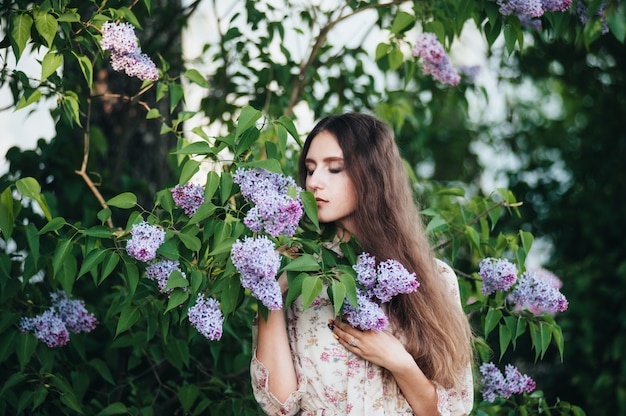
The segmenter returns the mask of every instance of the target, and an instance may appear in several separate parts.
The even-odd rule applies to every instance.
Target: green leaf
[[[21,13],[12,15],[10,27],[10,37],[16,61],[19,61],[28,41],[30,38],[31,28],[33,24],[33,19],[28,13]]]
[[[509,54],[513,54],[511,53],[515,50],[515,46],[517,39],[517,34],[515,30],[511,25],[507,24],[505,24],[503,30],[503,31],[505,42],[506,47]]]
[[[283,271],[317,271],[321,270],[321,266],[313,255],[305,253],[298,257],[290,261],[283,269]]]
[[[463,188],[457,187],[446,187],[437,191],[437,195],[447,195],[461,197],[465,197],[465,191]]]
[[[34,263],[37,264],[39,260],[39,253],[40,243],[38,231],[34,224],[30,223],[25,226],[26,231],[26,235],[31,255],[32,255]]]
[[[128,305],[122,309],[117,325],[116,329],[115,338],[120,334],[131,328],[135,323],[139,320],[140,316],[139,308],[132,305]]]
[[[46,42],[48,47],[51,47],[57,32],[58,24],[56,18],[52,15],[48,13],[38,13],[35,19],[35,26],[37,31]]]
[[[167,282],[166,289],[184,288],[189,286],[189,282],[182,274],[179,270],[174,270],[168,278]]]
[[[174,152],[174,154],[180,154],[187,155],[191,154],[198,155],[196,154],[204,155],[211,154],[214,152],[208,142],[202,141],[197,141],[189,144]]]
[[[194,69],[188,69],[184,74],[185,77],[190,81],[204,88],[208,88],[211,86],[210,85],[206,79],[198,70]]]
[[[80,120],[80,107],[78,97],[71,91],[67,91],[61,98],[61,106],[62,114],[65,118],[67,122],[74,126],[82,127],[82,124]]]
[[[117,252],[113,251],[109,251],[106,258],[103,262],[103,265],[101,271],[100,278],[98,284],[101,284],[113,271],[116,267],[119,262],[120,257]]]
[[[389,54],[388,56],[389,64],[389,68],[392,72],[393,71],[397,70],[402,64],[404,57],[402,53],[399,49],[394,48]]]
[[[56,231],[60,229],[65,225],[68,223],[61,217],[56,217],[52,219],[40,230],[38,231],[39,235],[42,235],[48,232],[52,232]]]
[[[626,15],[623,13],[615,12],[610,14],[607,18],[607,23],[609,28],[611,32],[619,42],[623,44],[626,39]]]
[[[150,120],[151,119],[156,119],[161,117],[161,114],[158,108],[151,108],[146,114],[146,119]]]
[[[169,298],[168,305],[165,312],[171,311],[170,310],[179,306],[189,298],[189,293],[183,290],[184,289],[177,288],[170,294]]]
[[[235,156],[239,156],[249,150],[252,145],[257,141],[260,136],[260,131],[256,128],[251,127],[245,131],[241,136],[241,138],[237,144],[235,151]]]
[[[77,262],[76,258],[70,255],[65,258],[58,273],[54,276],[60,283],[63,289],[67,293],[71,293],[77,274]]]
[[[250,106],[247,106],[242,109],[238,119],[237,118],[236,137],[241,136],[246,130],[254,125],[258,119],[262,118],[262,113]]]
[[[130,413],[128,409],[124,403],[118,402],[116,402],[109,405],[97,414],[97,416],[103,416],[118,415],[122,414],[126,415]]]
[[[137,203],[137,199],[136,195],[130,192],[125,192],[117,195],[106,201],[106,205],[125,209],[129,209],[135,207]]]
[[[226,172],[222,172],[220,179],[220,195],[221,203],[224,204],[230,197],[233,184],[233,179],[232,175]]]
[[[184,164],[181,171],[179,178],[179,183],[184,184],[188,182],[199,170],[200,163],[193,159],[188,159]]]
[[[84,55],[80,55],[75,52],[72,52],[78,62],[86,82],[89,90],[92,90],[93,86],[93,67],[91,62],[88,57]]]
[[[134,263],[130,262],[124,262],[124,272],[125,270],[124,276],[126,280],[128,287],[129,297],[133,297],[137,288],[139,280],[139,273],[137,267]]]
[[[320,230],[319,223],[317,201],[316,203],[315,197],[313,193],[309,191],[305,191],[300,194],[301,199],[303,204],[304,210],[307,216],[312,222],[318,232]]]
[[[11,187],[7,187],[0,195],[0,230],[6,242],[10,239],[15,223],[16,214],[14,211],[14,202],[11,191]]]
[[[346,289],[346,297],[352,306],[357,306],[358,302],[356,292],[356,273],[352,267],[344,265],[340,265],[336,267],[337,276],[342,283]]]
[[[18,102],[15,107],[15,111],[19,110],[39,101],[43,95],[39,89],[34,89],[26,88],[23,95],[20,98]]]
[[[289,133],[294,139],[298,144],[300,148],[302,148],[303,144],[300,137],[298,133],[295,125],[292,120],[288,117],[283,115],[279,117],[278,122],[279,123],[286,128]]]
[[[199,251],[201,247],[201,243],[200,239],[193,235],[181,232],[175,234],[181,242],[190,250],[195,252]]]
[[[63,239],[58,242],[53,258],[53,271],[55,278],[58,274],[65,260],[69,255],[71,251],[72,247],[72,239]]]
[[[45,80],[51,75],[56,72],[57,68],[59,68],[63,63],[63,56],[53,51],[48,51],[44,57],[42,61],[42,68],[41,81]]]
[[[57,18],[58,22],[66,22],[71,23],[80,22],[80,15],[74,11],[68,11],[63,13]]]
[[[500,323],[499,328],[499,338],[500,354],[500,358],[501,360],[503,356],[508,348],[509,345],[511,340],[511,333],[509,329],[506,325]]]
[[[89,253],[86,257],[82,264],[77,277],[78,278],[86,273],[95,271],[96,267],[104,260],[107,253],[104,249],[98,248]]]
[[[309,307],[321,292],[323,288],[322,280],[316,276],[308,275],[303,279],[302,286],[302,294],[303,310]]]
[[[16,353],[18,360],[20,364],[20,370],[24,370],[25,367],[29,362],[38,344],[37,338],[30,334],[18,334],[16,348]]]
[[[334,316],[338,316],[341,309],[342,308],[347,291],[345,285],[340,281],[333,281],[329,288],[330,292],[330,296],[333,301],[334,309]]]
[[[209,202],[206,202],[201,205],[190,219],[188,224],[196,224],[208,218],[213,215],[217,208],[215,205]]]
[[[485,335],[485,340],[489,334],[498,324],[503,315],[499,309],[489,308],[489,309],[485,317],[484,329]]]
[[[210,201],[215,193],[219,186],[220,181],[220,177],[216,171],[210,171],[207,175],[205,187],[205,191],[204,195],[206,201]]]
[[[247,162],[245,166],[252,168],[261,168],[276,173],[283,173],[279,161],[275,159],[265,159],[263,160],[256,160],[251,162]]]
[[[198,388],[193,384],[187,384],[180,387],[178,391],[178,398],[181,403],[183,407],[183,412],[187,413],[191,408],[196,400],[200,392]]]
[[[173,113],[176,108],[184,96],[184,91],[182,86],[174,83],[169,85],[170,99],[170,113]]]
[[[393,35],[398,35],[407,30],[414,24],[416,20],[415,16],[403,11],[401,11],[396,14],[392,26],[390,30]]]
[[[40,191],[40,186],[38,182],[35,178],[29,177],[24,178],[20,179],[16,182],[16,187],[21,194],[26,197],[35,200],[44,214],[47,220],[51,220],[52,217],[47,203],[43,195]]]

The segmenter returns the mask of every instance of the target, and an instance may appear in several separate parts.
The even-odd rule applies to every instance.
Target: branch
[[[314,62],[320,49],[324,43],[330,31],[339,23],[353,16],[366,10],[387,7],[402,4],[407,0],[394,0],[387,3],[375,4],[369,4],[350,13],[339,17],[335,20],[328,22],[325,26],[321,28],[314,44],[311,49],[308,59],[302,61],[298,76],[294,82],[291,93],[288,105],[285,111],[286,116],[291,116],[294,107],[300,98],[307,80],[306,75],[308,69]]]
[[[466,225],[471,226],[475,224],[482,218],[489,214],[490,212],[499,207],[508,207],[506,208],[515,207],[519,207],[524,203],[520,202],[511,204],[504,201],[500,201],[500,202],[486,209],[475,217]],[[457,237],[463,233],[463,231],[457,231],[453,236],[453,237],[438,244],[432,249],[435,251],[445,248],[453,242],[455,237]]]

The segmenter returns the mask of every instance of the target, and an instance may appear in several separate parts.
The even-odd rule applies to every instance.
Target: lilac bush
[[[178,260],[161,259],[150,263],[146,268],[146,277],[157,282],[159,289],[161,293],[171,293],[173,289],[166,289],[169,277],[173,271],[177,271],[181,272],[182,276],[186,278],[185,273],[181,271]]]
[[[204,336],[210,340],[217,340],[221,339],[223,328],[224,317],[219,307],[219,301],[213,298],[205,298],[203,294],[199,294],[194,305],[188,309],[188,318],[192,326],[193,326]]]
[[[482,279],[482,286],[481,290],[484,295],[488,295],[497,291],[506,291],[517,281],[517,266],[505,259],[485,258],[479,264],[479,274]]]
[[[489,402],[493,402],[498,396],[506,398],[510,398],[512,394],[531,393],[536,387],[536,383],[528,376],[521,373],[517,368],[510,364],[506,365],[504,374],[491,362],[482,364],[479,369],[480,375],[480,382],[482,386],[481,392],[483,399]]]
[[[515,308],[526,309],[535,314],[563,312],[568,308],[568,301],[558,288],[553,286],[550,281],[541,279],[537,273],[533,271],[526,271],[519,279],[517,284],[508,297],[508,301],[515,305]]]

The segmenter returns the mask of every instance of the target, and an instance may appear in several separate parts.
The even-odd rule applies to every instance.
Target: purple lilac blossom
[[[462,65],[458,67],[458,69],[459,73],[465,76],[470,83],[474,83],[478,77],[480,73],[481,69],[481,65]]]
[[[529,29],[537,31],[541,31],[543,27],[542,28],[542,23],[541,19],[535,18],[530,17],[532,16],[521,15],[517,17],[519,17],[521,26],[523,28]]]
[[[500,6],[499,11],[503,16],[514,15],[524,15],[534,17],[539,17],[544,14],[544,10],[542,0],[497,0],[497,5]]]
[[[576,3],[576,9],[572,12],[577,15],[581,23],[585,26],[590,20],[591,16],[588,15],[588,8],[586,4],[581,0]],[[605,12],[606,6],[606,2],[603,2],[595,13],[594,13],[593,17],[600,17],[601,21],[602,29],[602,34],[605,34],[609,32],[608,22],[607,21]]]
[[[146,54],[142,53],[137,41],[134,31],[134,27],[128,23],[122,23],[118,24],[111,22],[105,22],[102,27],[102,35],[101,46],[103,50],[109,50],[111,53],[111,62],[112,68],[116,71],[123,71],[129,76],[133,76],[143,80],[150,80],[154,81],[158,80],[158,74],[155,64]]]
[[[564,312],[568,307],[568,302],[564,295],[556,288],[552,286],[548,282],[537,277],[536,273],[531,271],[527,271],[519,278],[515,287],[508,296],[508,301],[512,303],[519,309],[527,309],[534,314]]]
[[[146,275],[148,278],[157,282],[159,289],[161,293],[171,293],[174,289],[166,289],[169,277],[172,272],[176,270],[181,272],[182,276],[186,278],[185,273],[180,270],[178,261],[163,259],[150,263],[146,269]]]
[[[148,223],[144,221],[133,225],[131,231],[131,239],[127,242],[126,249],[128,254],[135,259],[145,262],[152,260],[156,257],[156,252],[165,239],[165,232],[162,228],[148,224]]]
[[[571,5],[572,0],[542,0],[542,5],[544,10],[550,12],[563,12],[568,11]]]
[[[73,333],[88,332],[92,331],[96,326],[98,322],[94,315],[86,310],[84,300],[73,299],[69,299],[67,295],[62,289],[58,291],[50,294],[53,306],[56,310],[59,316],[65,324],[68,330]]]
[[[238,184],[245,199],[256,205],[250,209],[244,219],[246,226],[256,233],[264,230],[273,237],[280,235],[293,236],[304,211],[299,194],[303,191],[292,178],[258,168],[250,169],[243,169],[239,168],[233,176],[234,182]],[[290,190],[295,191],[295,196],[290,196]]]
[[[515,393],[532,392],[536,386],[535,382],[528,376],[520,373],[519,370],[510,364],[506,365],[505,370],[505,375],[492,363],[483,363],[479,369],[481,376],[481,384],[483,385],[482,394],[484,400],[493,402],[497,396],[508,398]]]
[[[69,342],[69,333],[65,324],[57,312],[52,307],[43,313],[32,318],[23,317],[20,322],[20,330],[25,333],[28,332],[32,332],[36,338],[45,343],[47,346],[52,348],[65,345]]]
[[[219,307],[219,302],[213,298],[205,298],[203,294],[199,294],[196,301],[195,305],[189,308],[188,313],[188,318],[192,326],[193,326],[204,336],[210,340],[218,340],[222,337],[224,317]]]
[[[237,240],[233,245],[231,251],[231,258],[234,265],[240,274],[241,283],[244,288],[249,289],[254,297],[258,299],[269,309],[274,310],[281,309],[283,305],[280,287],[275,279],[280,267],[280,256],[276,251],[273,243],[267,236],[261,236],[256,238],[245,237],[243,241]]]
[[[375,258],[368,253],[363,252],[358,258],[357,263],[353,267],[357,274],[357,281],[365,288],[369,290],[373,288],[376,282],[376,262]]]
[[[184,185],[177,185],[171,190],[174,201],[177,206],[183,208],[186,215],[190,217],[193,216],[200,206],[205,202],[204,195],[204,188],[198,184],[188,183]]]
[[[409,273],[402,264],[395,260],[391,259],[380,263],[377,268],[377,283],[371,292],[382,302],[389,302],[395,296],[399,294],[405,294],[413,292],[419,287],[419,282],[417,281],[415,273]]]
[[[460,81],[460,77],[456,70],[453,68],[449,57],[445,51],[442,44],[438,40],[435,34],[431,33],[423,33],[418,36],[415,46],[412,51],[414,56],[422,58],[421,66],[424,74],[428,75],[432,75],[435,80],[453,86],[457,85]]]
[[[357,309],[346,300],[344,300],[344,312],[347,321],[351,326],[359,328],[363,330],[371,330],[376,332],[380,332],[387,326],[389,322],[387,317],[380,305],[372,301],[366,293],[359,289],[357,291]]]
[[[483,282],[482,287],[482,292],[484,295],[488,295],[497,291],[506,291],[517,281],[517,267],[512,263],[505,259],[485,258],[479,264],[479,274]]]

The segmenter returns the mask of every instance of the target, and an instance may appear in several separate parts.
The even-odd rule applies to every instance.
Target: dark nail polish
[[[332,323],[328,323],[327,325],[330,330],[333,330],[334,328],[334,324]]]

